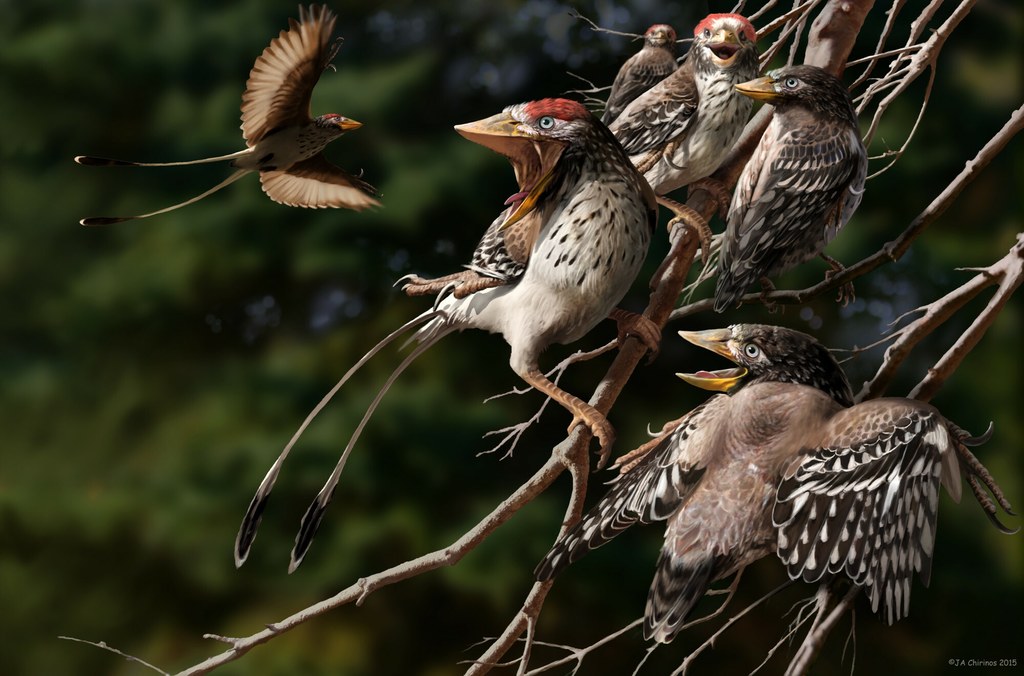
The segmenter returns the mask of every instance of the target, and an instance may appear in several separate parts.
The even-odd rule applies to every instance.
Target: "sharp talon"
[[[393,285],[393,288],[397,288],[399,285],[408,284],[417,284],[422,282],[417,274],[411,273],[403,276],[396,280]]]

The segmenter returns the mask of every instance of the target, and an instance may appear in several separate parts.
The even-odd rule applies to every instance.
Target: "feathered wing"
[[[242,99],[241,130],[248,146],[252,147],[269,133],[284,126],[298,125],[309,121],[311,94],[321,74],[333,59],[338,47],[332,40],[336,16],[324,6],[311,6],[308,10],[300,6],[300,20],[289,19],[289,29],[282,31],[258,57],[250,73]]]
[[[359,178],[346,172],[325,159],[321,153],[294,164],[284,171],[266,171],[259,173],[263,190],[274,201],[285,205],[310,208],[343,207],[358,210],[381,204],[374,196],[378,194],[371,185]]]
[[[831,241],[859,203],[866,169],[866,160],[854,132],[838,125],[820,124],[801,128],[779,135],[780,126],[772,123],[745,169],[733,197],[721,263],[721,292],[743,292],[763,276],[774,276],[800,263],[819,252]],[[821,227],[806,227],[807,222],[822,223]]]
[[[688,57],[677,70],[641,95],[628,105],[609,127],[629,155],[637,155],[663,146],[681,135],[694,121],[698,103],[698,95],[692,60]]]
[[[666,435],[650,452],[628,471],[615,479],[611,489],[589,512],[558,541],[537,567],[535,574],[538,580],[549,580],[572,562],[606,543],[634,524],[665,520],[673,514],[698,485],[706,470],[706,447],[691,443],[693,439],[703,437],[706,428],[716,420],[722,408],[718,400],[725,394],[710,399],[691,411],[674,431]]]
[[[883,607],[885,621],[891,624],[908,613],[912,574],[918,573],[927,587],[934,545],[940,483],[959,488],[959,471],[951,436],[942,417],[935,410],[915,402],[896,403],[891,400],[875,400],[838,413],[831,422],[823,446],[812,450],[780,485],[772,519],[778,531],[778,554],[792,578],[814,583],[827,574],[843,574],[866,590],[874,612]]]
[[[467,267],[481,275],[501,280],[507,283],[515,282],[524,274],[532,252],[540,232],[540,228],[545,219],[543,210],[536,209],[508,227],[503,227],[510,210],[503,211],[488,227],[474,251],[471,262]]]
[[[667,49],[645,48],[628,59],[620,69],[614,81],[606,103],[606,107],[601,119],[603,123],[609,124],[619,116],[629,103],[676,71],[677,65],[674,55]]]

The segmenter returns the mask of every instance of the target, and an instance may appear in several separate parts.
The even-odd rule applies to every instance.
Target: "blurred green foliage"
[[[234,571],[230,546],[251,492],[303,416],[364,351],[427,304],[402,297],[389,284],[404,273],[443,274],[461,266],[513,184],[506,162],[452,134],[450,125],[488,116],[509,103],[555,95],[578,86],[567,69],[606,84],[635,43],[590,32],[556,1],[334,3],[345,45],[315,92],[314,112],[340,111],[366,124],[328,149],[335,161],[365,175],[383,191],[385,208],[368,213],[294,210],[269,202],[251,177],[196,205],[147,221],[89,230],[76,225],[80,216],[148,211],[200,192],[227,174],[222,166],[152,170],[88,169],[70,161],[80,152],[159,162],[221,154],[239,149],[238,98],[253,59],[296,12],[293,2],[0,1],[0,287],[0,430],[0,674],[140,674],[148,671],[101,650],[57,640],[58,634],[105,642],[172,671],[222,649],[201,634],[247,635],[374,572],[451,542],[535,471],[561,436],[568,416],[554,406],[509,459],[487,454],[486,431],[526,419],[540,402],[536,393],[482,405],[483,398],[518,385],[499,337],[471,334],[451,336],[402,375],[360,441],[314,549],[296,575],[284,574],[294,529],[369,400],[401,356],[388,349],[345,389],[303,438],[282,475],[248,565]],[[456,566],[397,585],[297,629],[220,671],[225,674],[453,674],[480,650],[470,644],[500,631],[519,605],[563,515],[566,478]],[[829,253],[852,263],[895,236],[961,169],[1021,101],[1023,14],[1014,0],[988,0],[963,22],[942,54],[929,108],[905,158],[870,184],[863,206]],[[937,672],[951,659],[1020,657],[1023,562],[1019,537],[1001,537],[967,496],[959,507],[944,497],[931,590],[915,584],[911,618],[889,629],[858,605],[856,663],[868,672]],[[685,328],[745,320],[778,322],[813,331],[833,347],[872,343],[889,320],[952,289],[969,276],[956,266],[985,266],[1004,254],[1021,228],[1024,158],[1017,138],[901,261],[857,282],[857,303],[839,310],[830,298],[774,316],[750,307],[727,317],[703,316]],[[1022,503],[1021,306],[1017,297],[935,401],[949,417],[978,433],[993,419],[997,433],[979,453],[1015,503]],[[540,639],[584,645],[640,615],[662,533],[655,527],[633,531],[568,570],[553,590],[541,618]],[[707,363],[668,332],[660,360],[638,372],[613,414],[622,453],[642,441],[647,422],[657,427],[701,400],[671,375]],[[798,586],[737,624],[698,665],[721,672],[750,671],[787,627],[786,609],[812,590]],[[590,0],[578,8],[605,27],[640,32],[652,22],[669,21],[684,35],[702,8]],[[904,394],[968,324],[981,299],[928,339],[901,371],[891,393]],[[885,116],[873,153],[902,143],[924,92],[919,82]],[[583,673],[629,673],[645,649],[636,632],[585,662]],[[748,573],[736,609],[782,580],[781,566],[767,559]],[[653,655],[647,673],[665,673],[708,632],[700,629]],[[593,387],[607,361],[569,373],[562,384],[581,394]],[[819,673],[843,673],[843,633],[839,630],[818,664]],[[870,376],[882,355],[876,348],[848,364],[855,384]],[[885,17],[878,5],[853,56],[868,54]],[[820,279],[824,267],[810,263],[783,280],[784,287]],[[613,335],[609,324],[579,344],[594,347]],[[646,290],[642,279],[624,305],[642,308]],[[647,264],[650,274],[666,246],[659,240]],[[551,363],[577,346],[552,350]]]

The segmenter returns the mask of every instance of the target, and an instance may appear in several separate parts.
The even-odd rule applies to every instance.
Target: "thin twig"
[[[167,672],[135,656],[126,653],[110,646],[104,641],[95,642],[78,638],[63,635],[56,638],[63,640],[82,643],[105,650],[120,656],[129,661],[137,663],[164,676],[170,676],[169,672]]]

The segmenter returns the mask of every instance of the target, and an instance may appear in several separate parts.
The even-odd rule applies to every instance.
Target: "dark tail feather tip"
[[[257,533],[269,496],[262,497],[256,496],[250,504],[244,517],[237,536],[234,555],[236,568],[240,567],[246,561]]]
[[[84,226],[103,226],[123,222],[131,219],[124,217],[88,217],[80,220],[80,224]]]
[[[136,164],[135,162],[91,156],[79,155],[74,158],[75,162],[81,165],[88,166],[132,166]]]
[[[303,516],[291,555],[289,567],[289,574],[298,568],[311,545],[321,523],[325,509],[326,502],[321,504],[319,495]]]

